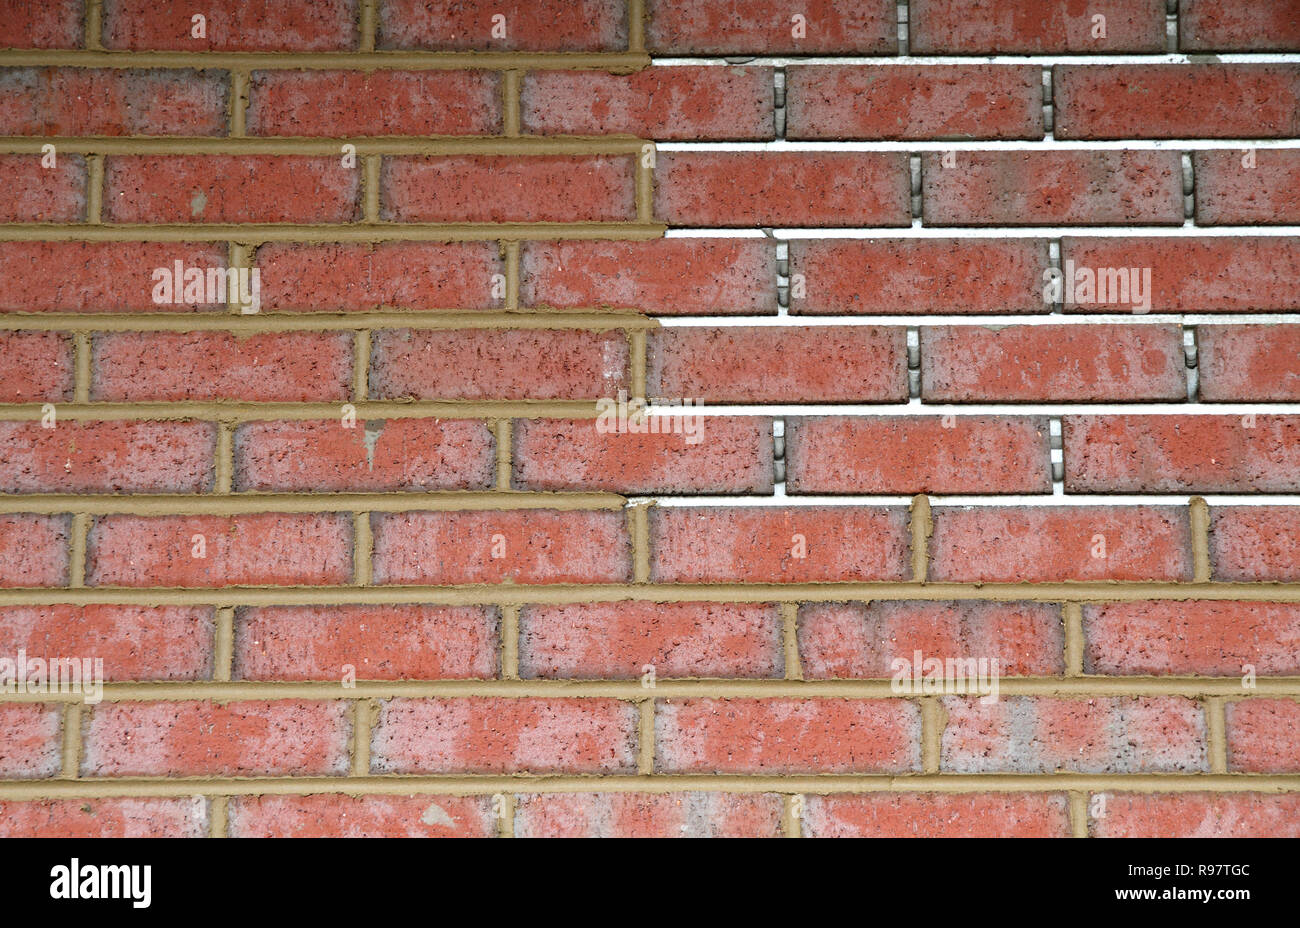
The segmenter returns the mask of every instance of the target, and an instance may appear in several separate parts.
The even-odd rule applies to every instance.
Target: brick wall
[[[433,3],[404,0],[0,0],[0,659],[99,658],[103,693],[12,687],[0,693],[0,833],[128,835],[1300,835],[1300,272],[1300,4],[1219,0],[808,0],[551,0]],[[978,665],[976,679],[934,673]]]

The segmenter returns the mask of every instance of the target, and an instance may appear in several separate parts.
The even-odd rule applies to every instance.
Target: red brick
[[[654,211],[656,218],[675,226],[720,227],[785,226],[909,226],[911,222],[910,176],[906,154],[839,152],[664,152],[656,157]]]
[[[84,0],[44,0],[37,2],[30,0],[0,0],[0,48],[30,49],[39,48],[80,48],[83,43],[83,31]]]
[[[811,796],[806,799],[802,828],[804,837],[977,838],[1018,837],[1036,838],[1067,837],[1071,834],[1067,800],[1063,794],[1028,793],[953,795],[927,793],[881,794]]]
[[[183,421],[63,422],[49,430],[37,422],[0,422],[0,446],[5,447],[5,458],[0,463],[0,491],[7,493],[89,493],[104,492],[195,493],[208,491],[212,487],[216,432],[215,423]]]
[[[910,578],[909,541],[906,510],[894,508],[852,507],[757,507],[679,508],[651,509],[650,518],[652,579],[657,582],[713,583],[740,582],[808,582],[902,580]]]
[[[123,136],[142,135],[221,136],[227,133],[228,74],[215,70],[44,68],[9,70],[0,75],[0,134],[30,136]]]
[[[629,349],[624,332],[529,329],[416,330],[381,331],[373,334],[370,379],[371,397],[378,399],[588,399],[613,396],[629,382]]]
[[[528,795],[519,797],[515,809],[515,836],[531,838],[552,837],[590,837],[664,838],[681,837],[777,837],[781,831],[782,799],[774,794],[685,793],[585,793]]]
[[[1294,773],[1300,770],[1300,705],[1297,701],[1286,699],[1247,699],[1228,702],[1225,707],[1228,744],[1228,770],[1252,773]]]
[[[1085,773],[1178,773],[1207,772],[1206,724],[1198,701],[1181,697],[1100,698],[1002,697],[999,701],[982,704],[977,697],[943,697],[947,720],[942,739],[941,768],[951,773],[1050,773],[1064,770]]]
[[[313,333],[300,332],[259,334],[247,336],[218,332],[108,333],[95,337],[91,398],[103,401],[191,401],[229,399],[251,401],[342,401],[350,396],[352,359],[351,333],[341,332]]]
[[[340,223],[359,219],[360,171],[342,167],[337,157],[257,155],[127,155],[106,157],[104,172],[104,221],[115,223]]]
[[[461,511],[373,514],[373,570],[375,583],[475,584],[509,582],[528,584],[624,582],[631,579],[631,544],[623,512],[530,510]]]
[[[936,581],[1035,582],[1114,580],[1149,580],[1186,581],[1192,579],[1191,534],[1187,510],[1177,507],[1068,506],[1023,508],[981,507],[941,507],[934,510],[934,531],[930,546],[929,580]],[[1093,556],[1102,552],[1103,539],[1105,557]]]
[[[339,775],[347,772],[350,731],[346,702],[279,700],[266,702],[240,701],[225,703],[175,701],[108,703],[95,707],[84,727],[82,776],[212,776]]]
[[[202,587],[273,585],[325,585],[349,583],[352,573],[352,520],[344,514],[288,514],[267,513],[232,516],[150,516],[110,515],[96,519],[89,533],[87,585],[143,587],[151,586]],[[205,557],[196,557],[194,535],[202,535]]]
[[[1231,581],[1300,581],[1300,508],[1278,507],[1212,507],[1209,546],[1213,579]]]
[[[73,384],[72,339],[69,335],[53,332],[19,332],[0,332],[0,354],[7,362],[0,374],[0,402],[15,403],[68,400],[72,398]]]
[[[1275,312],[1300,310],[1300,239],[1277,237],[1127,238],[1116,239],[1096,238],[1063,238],[1061,247],[1062,261],[1073,261],[1078,269],[1125,268],[1151,269],[1147,308],[1152,313],[1209,312]],[[1116,311],[1113,306],[1097,302],[1068,304],[1067,312]]]
[[[621,425],[612,419],[543,419],[515,420],[513,486],[518,489],[547,490],[601,490],[629,494],[676,493],[770,493],[773,487],[772,422],[766,417],[702,417],[688,413],[681,415],[648,416],[640,424],[658,435],[613,431]],[[622,424],[630,428],[637,424],[629,421]]]
[[[460,699],[391,699],[382,705],[371,739],[371,770],[377,773],[633,773],[636,768],[638,710],[635,705],[617,700],[598,698],[508,698],[472,697]]]
[[[1300,491],[1300,418],[1292,416],[1264,416],[1244,422],[1241,416],[1065,416],[1063,420],[1066,489],[1075,492],[1266,492],[1283,493]]]
[[[44,587],[65,585],[69,575],[68,550],[70,517],[61,515],[57,516],[15,514],[0,516],[0,587]]]
[[[387,242],[371,244],[266,244],[257,250],[257,263],[263,279],[263,304],[273,311],[302,310],[357,312],[383,309],[442,310],[482,310],[502,307],[504,292],[504,267],[495,242],[427,243],[421,242]],[[497,295],[493,294],[494,282],[499,284]]]
[[[1235,150],[1203,151],[1194,153],[1195,199],[1197,221],[1203,225],[1300,224],[1300,152],[1292,150],[1265,150],[1246,152]],[[1242,163],[1249,158],[1248,166]]]
[[[981,0],[912,0],[909,12],[909,43],[913,54],[1050,53],[1080,52],[1084,53],[1161,52],[1165,50],[1165,0],[1089,0],[1088,4],[1067,0],[998,0],[992,3]],[[1104,16],[1105,37],[1093,37],[1096,15]]]
[[[893,661],[900,658],[911,662],[917,649],[926,657],[951,658],[981,657],[997,660],[1000,673],[1006,676],[1048,676],[1063,673],[1063,631],[1059,607],[1047,604],[976,602],[899,602],[805,604],[799,610],[799,647],[805,679],[868,678],[891,678],[896,672]]]
[[[569,222],[631,221],[636,218],[634,165],[628,156],[602,156],[535,155],[531,156],[467,155],[455,156],[385,158],[381,174],[382,219],[395,222]]]
[[[0,777],[7,779],[43,779],[57,776],[61,769],[61,746],[62,708],[58,706],[30,703],[0,704]]]
[[[1239,793],[1204,793],[1165,794],[1100,794],[1104,799],[1104,815],[1091,821],[1091,834],[1095,837],[1175,837],[1198,838],[1227,837],[1300,837],[1300,796],[1293,794]]]
[[[1042,272],[1049,266],[1047,242],[1024,239],[1005,240],[909,239],[846,240],[796,241],[789,246],[792,280],[791,311],[794,315],[1043,313]],[[799,294],[800,284],[807,294]]]
[[[1041,69],[1034,66],[977,65],[868,67],[848,65],[795,66],[787,69],[786,136],[793,139],[1040,139],[1044,134]]]
[[[1288,676],[1300,673],[1300,605],[1274,603],[1195,601],[1184,602],[1154,601],[1083,605],[1083,624],[1087,646],[1084,656],[1086,673],[1117,675],[1169,674],[1217,676],[1243,675],[1245,665],[1252,665],[1259,674]]]
[[[1282,402],[1300,400],[1300,325],[1215,325],[1196,327],[1200,399],[1209,402],[1232,401],[1275,401]]]
[[[923,155],[923,220],[930,225],[1018,225],[1155,224],[1181,225],[1183,221],[1182,170],[1177,152],[1139,151],[1038,151],[1030,152],[956,152],[954,167],[943,164],[950,153],[930,152]]]
[[[352,666],[355,679],[366,680],[491,678],[497,675],[497,611],[482,607],[444,607],[419,605],[351,606],[289,606],[243,609],[237,616],[234,651],[234,678],[244,680],[343,680],[348,666]]]
[[[796,9],[777,0],[744,0],[722,5],[705,0],[647,0],[646,9],[648,20],[646,37],[650,51],[657,54],[708,55],[749,54],[755,55],[840,53],[851,54],[893,54],[897,52],[897,7],[892,0],[869,0],[865,2],[846,2],[842,0],[810,0]],[[793,18],[797,14],[803,18],[802,24]],[[803,35],[794,35],[800,25]]]
[[[120,798],[29,801],[0,801],[0,837],[89,838],[125,838],[202,837],[207,834],[208,802],[200,797],[172,799],[162,798]]]
[[[659,700],[655,711],[656,773],[903,773],[920,769],[920,711],[913,702],[898,700],[794,699],[703,699]]]
[[[229,812],[229,837],[291,837],[295,838],[360,837],[491,837],[496,833],[488,797],[423,796],[349,796],[335,793],[303,796],[262,795],[237,797],[231,800]]]
[[[526,134],[553,135],[630,135],[658,140],[739,140],[775,138],[773,69],[712,66],[651,67],[629,75],[616,75],[593,71],[534,71],[525,75],[521,98],[521,123]]]
[[[868,326],[661,328],[648,333],[648,393],[652,396],[713,402],[903,402],[909,396],[905,329]]]
[[[1050,493],[1052,483],[1047,421],[1042,418],[974,416],[955,417],[947,428],[942,417],[797,417],[786,420],[787,491],[791,493],[866,493],[870,494],[957,493]]]
[[[627,49],[628,31],[626,5],[620,0],[465,0],[457,3],[429,3],[424,0],[387,0],[380,6],[377,46],[386,49],[422,49],[442,51],[503,51],[512,50],[542,52],[615,51]],[[505,37],[493,36],[496,15],[504,16]]]
[[[776,314],[777,310],[775,249],[763,241],[752,239],[673,238],[638,242],[612,241],[579,241],[524,243],[521,260],[521,302],[528,306],[570,309],[602,307],[632,309],[654,315],[728,315]]]
[[[86,166],[84,158],[78,155],[66,155],[57,159],[54,167],[42,167],[42,156],[33,155],[0,155],[0,174],[7,182],[0,190],[0,222],[79,222],[85,219]]]
[[[991,327],[973,325],[924,327],[921,331],[921,396],[930,402],[1074,402],[1183,401],[1186,397],[1186,374],[1181,327],[1174,325],[1114,325],[1062,325]]]
[[[480,420],[402,419],[359,421],[351,428],[344,428],[341,420],[260,422],[245,423],[235,431],[235,485],[241,490],[336,492],[349,491],[489,489],[495,480],[495,443],[489,424]]]
[[[1243,4],[1212,0],[1182,0],[1179,10],[1179,28],[1180,48],[1186,51],[1239,51],[1256,52],[1269,51],[1294,52],[1300,45],[1300,7],[1290,0],[1271,3]]]
[[[45,606],[0,608],[0,655],[15,655],[21,648],[31,657],[101,658],[105,681],[170,680],[204,680],[212,678],[213,610],[209,607],[149,607],[105,605],[53,605]]]
[[[107,49],[149,49],[187,51],[312,51],[351,50],[357,47],[357,0],[206,0],[202,11],[206,16],[206,38],[191,38],[193,4],[178,0],[104,0],[103,43]]]
[[[631,679],[641,677],[649,664],[657,677],[730,677],[755,678],[780,676],[784,668],[780,617],[776,606],[770,604],[680,603],[631,602],[525,606],[520,612],[519,674],[525,678]]]
[[[336,137],[340,136],[439,135],[498,135],[502,130],[499,71],[302,71],[272,70],[252,73],[246,126],[250,135]],[[375,105],[361,106],[358,101],[375,101]]]
[[[1259,138],[1288,137],[1300,134],[1300,68],[1281,64],[1185,64],[1060,66],[1054,69],[1055,134],[1060,139],[1179,138]]]
[[[115,313],[126,312],[188,312],[225,307],[214,304],[157,304],[152,300],[156,283],[152,275],[156,268],[172,269],[176,260],[188,267],[226,267],[227,259],[226,246],[156,242],[4,242],[0,244],[0,276],[7,281],[0,296],[0,312],[44,312]]]

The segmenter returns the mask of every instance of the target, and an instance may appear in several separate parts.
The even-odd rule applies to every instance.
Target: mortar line
[[[89,403],[92,383],[92,368],[93,348],[90,334],[85,332],[74,332],[73,337],[74,369],[74,402],[80,404]]]
[[[68,554],[69,558],[68,575],[70,588],[75,589],[85,588],[85,582],[87,551],[87,540],[90,527],[90,516],[85,512],[78,512],[73,514],[70,521]]]
[[[641,700],[637,703],[638,713],[638,740],[637,773],[644,775],[653,775],[655,771],[656,739],[655,728],[655,698],[649,697]]]
[[[368,223],[379,223],[381,219],[380,189],[381,181],[382,155],[374,154],[365,154],[362,158],[363,175],[361,181],[363,209],[363,220]]]
[[[330,419],[338,417],[339,402],[285,402],[195,401],[159,402],[142,401],[138,402],[101,402],[61,404],[58,411],[59,418],[65,420],[124,420],[219,419],[239,423],[248,421]],[[354,403],[358,419],[417,418],[597,418],[596,401],[468,400],[431,400],[401,401],[375,400]],[[37,421],[43,416],[43,403],[0,404],[0,421]]]
[[[628,0],[627,6],[628,20],[628,53],[644,53],[646,49],[645,40],[645,15],[644,0]]]
[[[782,646],[785,666],[784,676],[786,680],[802,681],[804,677],[798,639],[798,615],[799,603],[792,602],[782,602],[779,606],[781,621]]]
[[[500,805],[497,817],[497,838],[515,838],[515,821],[516,797],[511,793],[500,792],[492,794],[494,804],[499,801]]]
[[[229,796],[222,796],[208,797],[209,823],[209,838],[229,838]]]
[[[251,272],[254,265],[254,251],[243,243],[231,241],[227,243],[227,259],[228,267],[234,269],[249,269],[251,285]],[[227,300],[226,311],[229,316],[244,318],[257,315],[256,313],[246,313],[240,299],[240,288],[236,287],[227,289]]]
[[[502,679],[516,681],[520,680],[519,661],[520,627],[520,606],[516,604],[504,604],[500,607],[500,666]]]
[[[214,451],[212,492],[216,498],[214,502],[222,501],[233,493],[234,471],[234,426],[228,421],[221,420],[216,423],[215,447]],[[185,497],[177,495],[173,503],[183,505]],[[191,497],[196,500],[204,497]]]
[[[95,51],[102,51],[102,0],[85,0],[84,31],[84,46],[86,50]]]
[[[939,774],[941,769],[942,749],[942,738],[948,717],[939,697],[925,697],[918,700],[921,720],[921,747],[922,771],[927,774]]]
[[[62,718],[61,766],[61,777],[68,779],[77,779],[80,775],[80,762],[82,750],[82,735],[81,731],[83,710],[83,703],[78,700],[65,703]]]
[[[643,153],[652,142],[627,134],[591,136],[558,135],[554,136],[507,134],[465,136],[402,136],[398,135],[302,136],[0,136],[0,152],[39,155],[44,144],[54,143],[61,152],[93,156],[116,155],[224,155],[339,156],[342,145],[351,144],[371,155],[447,156],[452,155],[633,155]],[[232,121],[232,102],[227,102],[227,120]]]
[[[360,586],[370,586],[373,579],[373,542],[370,511],[357,511],[352,514],[353,540],[353,566],[355,583]]]
[[[1228,773],[1228,743],[1226,727],[1226,710],[1225,701],[1222,696],[1207,696],[1204,701],[1203,710],[1205,715],[1206,733],[1206,750],[1211,772],[1218,774]]]
[[[508,138],[517,138],[521,136],[521,113],[522,71],[512,69],[502,72],[500,86],[502,109],[502,135]]]
[[[655,156],[654,144],[646,141],[635,161],[635,188],[634,195],[637,220],[641,222],[654,222]]]
[[[1204,498],[1197,496],[1189,499],[1189,513],[1194,571],[1194,581],[1199,582],[1207,582],[1212,580],[1212,571],[1210,555],[1210,517],[1209,506]]]
[[[928,497],[924,494],[919,494],[914,497],[909,510],[909,528],[911,543],[911,565],[913,581],[924,584],[928,576],[928,551],[929,539],[933,532],[933,521]]]
[[[326,223],[314,224],[248,223],[183,224],[179,223],[90,225],[58,223],[20,223],[0,224],[0,241],[91,242],[143,242],[242,241],[312,243],[376,243],[392,241],[452,242],[497,240],[503,237],[532,240],[615,240],[638,241],[661,238],[667,227],[663,224],[634,221],[580,222],[555,223],[527,222],[493,223]]]
[[[180,314],[95,314],[91,313],[7,314],[0,316],[0,330],[115,332],[131,331],[154,332],[226,331],[241,334],[259,334],[294,331],[356,330],[359,325],[375,329],[400,328],[468,329],[545,329],[568,330],[656,329],[660,327],[659,321],[651,317],[623,311],[579,311],[521,310],[484,312],[466,311],[459,312],[391,311],[339,314],[311,313],[263,313],[235,316],[216,313]]]
[[[627,529],[630,535],[634,585],[649,584],[651,580],[651,543],[649,524],[649,506],[641,505],[626,506]]]
[[[1089,838],[1088,811],[1088,795],[1085,791],[1073,790],[1068,793],[1068,811],[1072,838]]]
[[[247,136],[247,111],[250,94],[250,73],[243,70],[235,70],[230,72],[230,78],[228,86],[229,99],[228,104],[229,138],[243,138]]]
[[[367,329],[361,329],[354,332],[352,336],[353,359],[352,398],[354,403],[370,400],[369,391],[369,375],[371,363],[372,339],[371,331]]]
[[[513,421],[508,418],[494,420],[493,427],[495,446],[496,474],[496,487],[498,491],[512,492],[513,470]],[[493,496],[493,500],[500,500],[501,496]]]
[[[586,70],[627,73],[643,69],[651,64],[650,55],[634,52],[454,52],[398,51],[270,52],[112,51],[68,49],[0,50],[0,68],[62,67],[133,69],[298,70],[441,70],[446,69],[509,70]]]
[[[800,812],[805,801],[802,794],[787,794],[782,797],[782,836],[786,838],[802,838],[802,824]]]
[[[362,54],[371,54],[375,53],[377,26],[377,12],[376,8],[377,0],[360,0],[358,7],[358,51]]]
[[[235,625],[235,607],[224,607],[215,610],[215,617],[213,643],[214,658],[213,663],[213,681],[219,683],[230,683],[233,677]]]
[[[505,313],[515,313],[519,311],[520,301],[521,272],[520,267],[520,245],[518,241],[509,240],[501,243],[501,248],[505,281],[504,309]]]
[[[351,702],[352,731],[351,746],[352,751],[350,768],[352,777],[366,777],[370,775],[370,742],[375,706],[369,699],[356,699]]]
[[[648,349],[646,331],[642,329],[628,329],[626,333],[629,354],[630,374],[631,400],[647,401],[648,393],[647,381]]]
[[[104,155],[86,155],[86,211],[85,220],[87,224],[102,224],[104,190]]]
[[[802,775],[727,774],[487,775],[388,775],[315,777],[169,778],[128,777],[0,781],[0,799],[20,801],[75,798],[166,797],[288,795],[491,795],[495,793],[601,793],[710,791],[820,795],[917,792],[955,794],[990,792],[1084,792],[1179,793],[1194,792],[1283,794],[1300,791],[1300,775],[1204,774],[1050,774],[830,774]]]
[[[1082,677],[1084,673],[1084,658],[1086,643],[1083,629],[1082,608],[1078,602],[1067,602],[1062,604],[1062,616],[1064,627],[1064,666],[1066,675],[1073,677]]]

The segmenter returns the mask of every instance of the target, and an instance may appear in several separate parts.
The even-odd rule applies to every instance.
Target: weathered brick
[[[1296,736],[1300,728],[1300,703],[1289,699],[1260,699],[1230,700],[1225,707],[1227,732],[1228,770],[1252,773],[1294,773],[1300,770],[1300,737]]]
[[[1152,65],[1109,65],[1059,66],[1054,69],[1055,135],[1062,139],[1189,138],[1273,138],[1300,135],[1300,66],[1269,64],[1156,64]]]
[[[103,703],[95,708],[83,725],[82,776],[211,776],[340,775],[347,771],[350,730],[346,702],[280,700],[264,702],[238,701],[223,704],[185,701]]]
[[[463,2],[431,4],[422,0],[385,0],[379,11],[377,46],[388,49],[423,49],[441,51],[501,51],[512,50],[542,52],[615,51],[627,48],[628,32],[626,5],[618,0],[468,0]]]
[[[631,309],[655,315],[730,315],[775,314],[777,309],[775,249],[763,241],[748,239],[698,239],[678,238],[635,242],[611,241],[580,241],[524,243],[521,260],[521,302],[527,306],[572,309],[601,307]]]
[[[1262,492],[1283,493],[1300,491],[1300,418],[1292,416],[1180,416],[1128,415],[1124,416],[1067,416],[1062,418],[1066,489],[1075,492]]]
[[[102,659],[104,681],[171,680],[204,680],[212,678],[214,617],[212,607],[149,607],[106,605],[59,605],[0,608],[0,655],[15,655],[21,648],[31,657],[66,657],[80,659]]]
[[[980,0],[912,0],[909,11],[909,40],[912,53],[921,54],[1068,53],[1164,52],[1165,48],[1165,0],[1092,0],[1085,4],[1064,0],[998,0],[994,4]]]
[[[1300,581],[1300,508],[1283,507],[1217,506],[1211,509],[1209,551],[1214,579],[1232,581]]]
[[[1067,698],[1004,696],[997,702],[981,703],[977,697],[943,697],[948,720],[942,738],[941,767],[951,773],[1048,773],[1064,770],[1086,773],[1187,773],[1207,771],[1206,724],[1198,701],[1181,697]]]
[[[368,837],[492,837],[495,833],[490,797],[408,796],[319,794],[300,796],[258,795],[232,798],[229,809],[229,837],[355,838]]]
[[[1111,675],[1172,674],[1218,676],[1239,676],[1249,664],[1260,674],[1286,676],[1300,674],[1300,605],[1280,603],[1196,601],[1184,602],[1150,601],[1083,605],[1083,626],[1087,646],[1084,653],[1084,672]]]
[[[73,388],[72,338],[68,335],[54,332],[0,332],[0,354],[7,361],[0,373],[0,402],[13,403],[25,403],[71,399]]]
[[[964,795],[960,794],[913,793],[894,794],[881,793],[861,795],[833,794],[806,798],[801,830],[805,837],[854,837],[927,838],[1068,837],[1070,833],[1068,803],[1064,795],[1045,793],[999,793]]]
[[[639,427],[635,421],[617,422],[617,408],[610,402],[609,418],[516,420],[513,431],[514,457],[512,485],[518,489],[547,490],[601,490],[630,494],[671,493],[771,493],[773,485],[772,421],[765,417],[702,417],[688,413],[650,416],[640,422],[648,431],[645,435],[616,429]]]
[[[525,606],[520,613],[519,671],[523,678],[630,679],[644,676],[646,665],[653,667],[656,677],[775,677],[783,671],[781,620],[776,606],[769,604],[631,602]]]
[[[920,711],[914,703],[901,700],[800,699],[786,698],[750,699],[700,699],[658,700],[655,711],[656,773],[903,773],[920,769]]]
[[[202,8],[206,18],[206,37],[193,38],[193,5],[182,0],[103,0],[103,45],[109,49],[200,51],[315,51],[354,50],[357,46],[357,0],[277,0],[274,4],[247,0],[207,0]]]
[[[153,586],[200,587],[271,585],[325,585],[349,583],[352,572],[352,519],[342,514],[259,513],[235,516],[151,516],[111,515],[97,518],[90,530],[87,547],[87,585],[145,587]]]
[[[905,509],[864,507],[698,508],[675,507],[650,510],[651,576],[657,582],[714,583],[739,582],[809,582],[899,580],[910,578],[909,539]]]
[[[774,794],[685,793],[589,793],[524,795],[517,800],[514,819],[516,837],[589,837],[667,838],[676,837],[777,837],[781,832],[782,798]]]
[[[241,490],[338,492],[351,491],[489,489],[495,480],[495,441],[488,423],[481,420],[401,419],[359,421],[345,429],[341,420],[254,422],[237,427],[234,438],[235,486]]]
[[[82,47],[84,32],[82,24],[84,13],[84,0],[47,0],[38,4],[27,0],[0,0],[0,48],[30,49],[43,48],[71,49]]]
[[[629,386],[629,348],[624,332],[527,329],[416,330],[377,331],[372,337],[370,392],[374,399],[590,399],[613,396]]]
[[[46,429],[38,422],[0,422],[0,444],[6,455],[0,462],[0,493],[94,493],[99,492],[196,493],[211,490],[217,427],[212,422],[162,421],[63,422]]]
[[[44,587],[65,585],[69,577],[68,545],[69,541],[70,517],[65,515],[55,516],[15,514],[0,516],[0,587]]]
[[[1181,0],[1179,11],[1179,32],[1180,48],[1186,51],[1237,51],[1256,52],[1269,51],[1294,52],[1300,45],[1300,8],[1288,0],[1272,3],[1245,4],[1224,2],[1220,0]]]
[[[1124,224],[1181,225],[1183,221],[1182,170],[1177,152],[1139,151],[1028,151],[1024,152],[928,152],[922,156],[922,185],[923,221],[930,225],[1120,225]]]
[[[631,579],[631,551],[626,522],[621,512],[532,510],[373,513],[373,570],[375,583],[580,583],[623,582]]]
[[[532,71],[524,77],[521,99],[521,120],[524,133],[543,135],[628,135],[659,140],[729,140],[774,139],[773,69],[711,66],[651,67],[628,75],[616,75],[593,71]]]
[[[1245,152],[1232,150],[1199,151],[1193,154],[1196,218],[1199,224],[1209,225],[1300,224],[1300,152],[1293,150],[1263,150]]]
[[[284,606],[243,609],[237,615],[234,645],[234,678],[245,680],[344,680],[350,667],[356,680],[492,678],[497,673],[497,610],[483,607],[445,607],[418,605],[354,606]]]
[[[104,220],[110,223],[342,223],[360,219],[360,171],[342,167],[339,158],[284,155],[117,155],[104,158]]]
[[[256,259],[263,281],[263,304],[268,310],[354,312],[384,309],[413,310],[483,310],[502,307],[505,287],[504,266],[495,242],[428,243],[422,242],[385,242],[370,244],[326,244],[268,243],[257,250]]]
[[[810,0],[796,10],[778,0],[747,0],[723,5],[703,0],[647,0],[646,9],[648,20],[646,37],[650,51],[657,54],[712,55],[751,54],[755,55],[840,53],[849,54],[892,54],[897,52],[897,9],[892,0],[868,0],[864,2],[845,2],[841,0]]]
[[[794,241],[790,246],[792,285],[790,309],[795,315],[844,314],[979,314],[1040,313],[1045,311],[1042,288],[1043,270],[1049,267],[1047,243],[1025,239],[1001,240],[918,239],[904,240],[848,240]]]
[[[872,326],[758,327],[691,327],[658,328],[647,336],[647,390],[650,396],[711,402],[774,402],[905,401],[908,395],[906,330]]]
[[[818,65],[787,68],[786,135],[792,139],[1037,139],[1044,135],[1041,68],[1012,65],[905,66],[869,67],[846,65]]]
[[[13,223],[46,222],[79,222],[85,220],[86,200],[86,165],[83,156],[69,154],[57,159],[55,166],[44,167],[42,155],[0,155],[0,174],[7,183],[0,190],[0,222]]]
[[[227,127],[228,74],[220,70],[36,68],[7,70],[0,74],[0,134],[28,136],[223,136]]]
[[[1115,325],[938,326],[921,328],[921,396],[930,402],[969,402],[1180,401],[1186,398],[1186,374],[1181,327],[1174,325]]]
[[[34,703],[0,703],[0,777],[7,779],[43,779],[57,776],[61,769],[61,745],[62,711],[60,706]]]
[[[28,801],[0,801],[0,837],[87,838],[157,838],[204,837],[208,826],[208,802],[201,797],[188,798],[119,798]]]
[[[249,135],[335,137],[340,136],[439,135],[460,136],[501,134],[502,122],[499,72],[466,70],[404,71],[393,70],[359,71],[302,71],[276,70],[253,72],[250,82],[247,127]],[[360,101],[375,101],[375,105],[359,105]]]
[[[911,224],[910,178],[906,154],[834,152],[665,152],[656,156],[654,215],[672,226],[722,227],[785,226],[906,226]]]
[[[1206,838],[1219,837],[1300,837],[1300,797],[1295,794],[1182,792],[1159,794],[1136,793],[1132,794],[1116,793],[1095,794],[1089,806],[1102,799],[1104,814],[1091,818],[1090,831],[1094,837]]]
[[[786,419],[787,492],[892,494],[937,493],[1043,493],[1052,490],[1048,427],[1046,419],[1025,417],[962,416],[953,418],[909,417],[795,417]]]
[[[1209,402],[1234,401],[1300,401],[1300,325],[1214,325],[1196,327],[1200,399]]]
[[[934,510],[934,530],[930,546],[929,579],[939,581],[1050,582],[1072,580],[1151,580],[1186,581],[1192,578],[1191,535],[1188,514],[1184,508],[1153,506],[1069,506],[1021,508],[983,507],[939,507]]]
[[[474,697],[459,699],[391,699],[382,704],[371,738],[371,769],[377,773],[632,773],[636,768],[638,710],[632,703],[600,698],[512,698]]]
[[[1007,676],[1048,676],[1063,673],[1063,629],[1059,606],[1046,604],[977,602],[895,602],[804,604],[798,611],[799,650],[806,679],[865,678],[891,678],[899,669],[892,664],[898,658],[912,663],[916,651],[942,660],[972,657],[997,659],[999,672]]]
[[[172,333],[168,332],[133,333],[125,332],[97,335],[93,344],[92,399],[104,401],[192,401],[230,399],[252,401],[342,401],[350,397],[352,362],[351,333],[341,332],[287,332],[244,336],[219,332]]]

